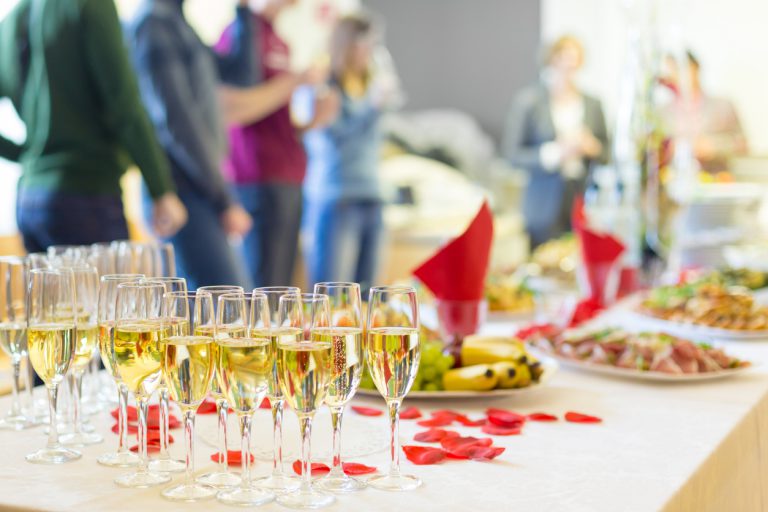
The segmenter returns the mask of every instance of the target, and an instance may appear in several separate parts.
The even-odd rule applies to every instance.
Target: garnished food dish
[[[757,290],[768,286],[768,274],[764,272],[742,268],[727,268],[713,271],[702,276],[698,282],[718,285],[725,287],[742,287],[751,290]]]
[[[750,294],[730,291],[720,285],[705,283],[695,283],[661,287],[651,291],[649,295],[638,307],[640,313],[668,321],[697,325],[732,331],[759,331],[768,330],[768,308],[757,305]]]
[[[485,297],[488,303],[489,310],[493,312],[524,313],[532,312],[534,308],[534,296],[532,290],[528,288],[524,282],[514,275],[503,275],[495,274],[489,276],[485,288]]]
[[[686,375],[725,371],[747,367],[750,363],[726,354],[723,350],[704,343],[699,343],[662,333],[630,333],[618,328],[605,328],[594,330],[576,330],[560,332],[548,331],[540,331],[532,334],[528,341],[537,348],[565,359],[641,372],[656,372],[674,375]]]
[[[578,240],[571,232],[558,238],[545,242],[536,248],[531,256],[531,263],[539,266],[543,275],[549,275],[556,278],[558,274],[572,274],[577,265],[578,257]]]

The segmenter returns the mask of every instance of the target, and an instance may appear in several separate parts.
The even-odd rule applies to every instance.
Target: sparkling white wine
[[[273,355],[270,338],[266,337],[240,338],[221,340],[217,340],[217,359],[216,366],[218,379],[230,407],[240,413],[252,413],[257,409],[267,392],[268,383],[271,378],[273,363]]]
[[[162,325],[159,321],[133,321],[129,323],[119,323],[114,329],[114,356],[116,368],[122,380],[137,397],[149,398],[161,381],[161,355],[160,341],[169,338],[171,329],[166,325]]]
[[[273,353],[275,356],[273,364],[272,375],[269,381],[268,393],[267,395],[271,401],[279,400],[283,399],[283,393],[280,384],[280,377],[277,366],[277,347],[279,343],[292,343],[300,341],[303,337],[303,330],[299,328],[280,328],[268,330]]]
[[[214,338],[216,341],[225,339],[238,338],[244,337],[247,329],[243,326],[221,326],[206,325],[195,327],[194,332],[195,336],[206,336]],[[218,372],[214,372],[214,374],[210,388],[210,392],[214,399],[219,400],[227,399],[218,379]],[[214,359],[218,360],[217,350],[218,346],[214,344]]]
[[[114,322],[104,322],[99,324],[98,347],[101,360],[105,368],[109,374],[115,381],[119,382],[120,378],[114,362],[114,353],[112,341],[112,333],[114,326]]]
[[[331,347],[329,343],[313,342],[279,342],[277,350],[277,365],[281,389],[285,400],[300,416],[314,413],[324,402],[330,380],[330,367]]]
[[[170,317],[164,319],[163,322],[170,327],[170,331],[172,336],[187,336],[190,334],[189,329],[189,322],[186,318],[178,317]]]
[[[353,397],[359,385],[363,367],[362,328],[344,327],[324,327],[312,329],[311,338],[313,342],[323,342],[331,344],[331,359],[330,364],[331,378],[325,403],[331,407],[344,405]]]
[[[78,324],[76,331],[76,343],[74,359],[72,365],[75,372],[80,372],[86,369],[92,357],[97,344],[97,340],[99,335],[99,328],[95,325],[82,325]]]
[[[368,367],[375,385],[385,399],[402,399],[409,392],[418,370],[420,355],[420,347],[418,330],[413,328],[393,327],[375,328],[369,330],[366,351]]]
[[[11,358],[20,358],[27,354],[27,345],[25,335],[24,337],[26,326],[22,323],[15,323],[9,322],[7,323],[0,323],[0,346]]]
[[[214,343],[212,338],[195,336],[171,336],[161,342],[162,358],[162,369],[164,381],[168,388],[171,396],[181,407],[197,408],[208,393],[214,369]]]
[[[30,359],[35,372],[46,385],[56,384],[60,382],[69,369],[74,357],[75,347],[75,326],[71,323],[57,323],[53,324],[42,324],[29,327],[27,333]]]

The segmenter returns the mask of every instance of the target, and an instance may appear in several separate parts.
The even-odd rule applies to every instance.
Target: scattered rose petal
[[[524,424],[526,417],[515,412],[502,409],[491,408],[486,411],[489,422],[499,426],[511,428],[516,427],[520,427]]]
[[[518,435],[522,433],[521,427],[506,427],[489,423],[482,426],[481,429],[482,432],[491,435],[501,436],[505,436]]]
[[[311,475],[316,476],[323,475],[330,472],[330,468],[326,464],[313,462],[311,465]],[[302,460],[296,460],[292,465],[294,472],[298,475],[302,474]]]
[[[453,450],[461,447],[473,445],[482,446],[491,446],[493,442],[491,438],[476,438],[471,436],[465,437],[460,436],[456,437],[444,438],[440,443],[443,449],[449,452]]]
[[[147,421],[147,425],[149,429],[159,429],[160,425],[160,421],[159,414],[155,415],[150,415]],[[176,429],[181,427],[181,421],[175,415],[169,414],[168,422],[169,426],[169,429]]]
[[[356,413],[365,416],[379,416],[383,414],[382,410],[375,408],[360,406],[351,406],[351,409]]]
[[[472,460],[492,460],[505,451],[505,447],[496,447],[492,446],[486,447],[474,445],[465,448],[463,451],[466,455],[466,457]]]
[[[200,405],[197,410],[197,414],[207,415],[208,414],[215,414],[217,411],[217,407],[215,401],[209,399],[205,399]]]
[[[602,419],[598,417],[570,411],[565,414],[565,420],[569,422],[578,423],[601,423]]]
[[[358,463],[350,462],[345,462],[341,464],[345,474],[351,476],[368,474],[376,472],[377,468]]]
[[[402,448],[408,460],[413,463],[419,465],[426,465],[437,464],[441,462],[446,458],[446,454],[442,449],[431,447],[404,445]]]
[[[408,420],[413,419],[417,419],[423,416],[421,412],[418,408],[410,406],[400,411],[400,419]]]
[[[242,455],[240,450],[227,450],[227,462],[229,466],[240,466],[242,461]],[[212,461],[218,463],[223,462],[223,457],[221,453],[217,452],[210,456]],[[255,459],[253,454],[250,454],[250,464],[253,464]]]
[[[457,438],[445,439],[440,442],[448,457],[460,459],[484,459],[488,460],[503,452],[503,447],[500,452],[492,446],[492,440],[489,438],[462,437],[464,438]]]
[[[488,421],[484,418],[476,420],[471,420],[465,416],[461,416],[456,418],[459,423],[466,427],[476,427],[485,425]]]
[[[130,423],[127,426],[127,432],[130,434],[134,434],[138,432],[138,427],[136,424]],[[119,423],[118,425],[117,423],[112,426],[111,430],[114,434],[119,435]]]
[[[150,453],[155,453],[160,451],[161,447],[159,441],[155,442],[148,442],[147,445],[147,452]],[[138,452],[139,450],[139,446],[137,445],[133,445],[135,446],[130,447],[130,451],[134,452]]]
[[[138,409],[134,406],[127,406],[127,421],[132,422],[138,422]],[[148,406],[148,416],[150,417],[159,413],[160,408],[159,404],[153,404]],[[110,413],[114,419],[119,419],[119,408],[115,408]]]
[[[417,433],[414,437],[414,441],[429,443],[436,442],[440,442],[442,439],[455,437],[459,437],[458,433],[454,431],[445,430],[440,428],[431,428],[429,430]]]
[[[553,422],[558,420],[557,416],[545,413],[532,413],[527,416],[527,419],[531,421],[544,422]]]
[[[147,435],[147,440],[148,444],[156,443],[159,444],[161,439],[159,431],[155,430],[148,430]],[[173,436],[169,434],[168,439],[169,444],[172,444],[174,441]]]
[[[418,421],[417,425],[425,427],[441,427],[451,425],[454,421],[454,417],[444,416],[432,416],[434,417],[424,420]]]
[[[269,399],[270,398],[265,397],[259,406],[260,409],[271,409],[271,403]]]

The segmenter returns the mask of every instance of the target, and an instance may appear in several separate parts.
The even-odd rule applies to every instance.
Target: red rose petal
[[[443,449],[450,451],[465,446],[475,445],[480,446],[491,446],[493,442],[491,438],[476,438],[471,436],[467,437],[459,437],[444,438],[440,443]]]
[[[485,411],[489,421],[496,425],[509,428],[520,427],[524,424],[526,418],[525,416],[515,412],[501,409],[491,408]]]
[[[205,399],[200,405],[197,410],[197,414],[207,415],[208,414],[215,414],[217,411],[217,407],[215,401],[209,399]]]
[[[570,411],[565,414],[565,420],[569,422],[578,423],[601,423],[602,419],[598,417]]]
[[[455,411],[451,410],[439,410],[431,413],[431,416],[436,417],[449,417],[453,419],[455,419],[460,416],[464,416],[464,415]]]
[[[522,433],[522,429],[519,427],[505,427],[489,423],[490,424],[483,425],[481,429],[483,433],[491,435],[502,436],[518,435]]]
[[[160,425],[160,419],[159,414],[154,415],[150,414],[149,418],[147,420],[147,425],[149,429],[159,429]],[[174,414],[169,414],[168,420],[169,428],[174,429],[181,427],[181,421]]]
[[[429,443],[435,442],[439,442],[443,439],[448,438],[459,437],[458,433],[454,431],[451,431],[438,428],[431,428],[429,430],[417,433],[414,437],[414,441]]]
[[[160,451],[161,447],[159,441],[155,442],[148,442],[147,445],[147,452],[150,453],[155,453]],[[134,452],[138,452],[139,450],[139,446],[137,445],[133,445],[135,446],[130,447],[130,451]]]
[[[446,453],[442,450],[438,448],[419,446],[404,445],[402,448],[408,460],[413,463],[419,465],[426,465],[437,464],[443,461],[446,457]]]
[[[269,399],[265,397],[259,406],[259,408],[264,409],[271,409],[271,403]]]
[[[464,452],[469,459],[474,460],[492,460],[505,451],[505,447],[496,447],[492,446],[488,447],[478,446],[469,446],[464,449]]]
[[[544,422],[551,422],[559,420],[557,416],[545,413],[532,413],[527,416],[527,419],[531,421]]]
[[[476,427],[485,425],[487,423],[487,419],[471,420],[464,416],[456,418],[459,423],[466,427]]]
[[[149,430],[147,433],[147,444],[151,444],[155,443],[159,445],[161,438],[159,431],[155,430]],[[172,444],[174,441],[173,436],[169,434],[168,439],[169,444]]]
[[[422,413],[418,408],[414,407],[408,407],[400,411],[400,419],[408,420],[413,419],[417,419],[422,417]]]
[[[314,476],[322,475],[330,472],[330,468],[326,464],[313,462],[311,465],[311,475]],[[302,474],[302,460],[296,460],[292,465],[294,472],[298,475]]]
[[[129,423],[127,426],[127,430],[129,434],[134,434],[138,432],[138,426],[135,424]],[[119,435],[119,423],[118,425],[117,423],[112,426],[111,430],[114,434]]]
[[[437,416],[424,420],[418,421],[417,425],[425,427],[441,427],[450,425],[454,422],[454,418],[449,416]]]
[[[227,462],[229,466],[240,466],[242,461],[242,456],[240,450],[227,450]],[[210,457],[213,462],[220,463],[223,458],[222,453],[216,452]],[[253,454],[250,454],[250,464],[253,464],[255,459]]]
[[[384,413],[382,410],[374,408],[361,406],[351,406],[351,409],[356,413],[365,416],[372,416],[370,417],[380,416]]]
[[[376,472],[377,468],[358,463],[346,462],[342,463],[342,467],[345,474],[351,476],[368,474]]]

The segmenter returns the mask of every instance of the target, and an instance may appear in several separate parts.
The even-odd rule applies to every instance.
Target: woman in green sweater
[[[154,201],[153,228],[159,236],[171,236],[186,223],[186,210],[176,196],[167,161],[155,138],[154,132],[140,101],[135,78],[122,39],[122,33],[114,3],[110,0],[22,0],[0,24],[0,96],[9,98],[26,126],[27,140],[20,146],[0,136],[0,157],[20,163],[23,171],[19,187],[17,220],[28,252],[36,252],[56,244],[86,244],[127,238],[128,233],[121,200],[120,178],[131,162],[139,167]]]

